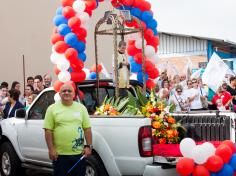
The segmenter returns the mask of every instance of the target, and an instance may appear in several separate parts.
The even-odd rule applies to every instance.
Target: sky
[[[236,0],[173,0],[149,0],[151,3],[155,18],[158,22],[158,31],[173,33],[191,35],[212,38],[221,39],[226,41],[230,41],[236,43]]]

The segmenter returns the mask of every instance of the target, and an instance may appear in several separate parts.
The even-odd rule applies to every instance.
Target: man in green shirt
[[[61,87],[60,92],[61,102],[55,103],[48,108],[45,117],[44,125],[46,142],[49,150],[49,157],[53,162],[54,176],[66,176],[68,172],[83,155],[86,157],[90,155],[92,150],[92,137],[90,121],[88,113],[86,108],[81,104],[72,100],[75,95],[75,92],[71,84],[65,84]],[[85,161],[81,160],[73,169],[68,175],[73,176],[85,176]],[[84,145],[84,137],[85,137],[87,145]]]

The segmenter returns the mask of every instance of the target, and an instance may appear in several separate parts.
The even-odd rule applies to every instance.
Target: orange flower
[[[108,104],[107,103],[104,107],[104,111],[108,111],[109,110],[111,106]]]
[[[175,130],[173,131],[173,135],[178,137],[178,132],[179,131]]]
[[[165,144],[166,143],[166,139],[164,138],[160,138],[158,139],[160,144]]]
[[[152,124],[153,128],[158,129],[161,127],[161,123],[157,121],[153,121]]]
[[[172,117],[168,117],[167,120],[168,123],[174,124],[175,123],[175,119]]]
[[[173,130],[168,130],[166,131],[167,135],[168,138],[173,138],[174,137],[174,133]]]

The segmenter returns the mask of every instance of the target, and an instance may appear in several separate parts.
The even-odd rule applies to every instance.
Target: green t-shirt
[[[48,129],[53,131],[54,143],[54,144],[59,155],[72,155],[79,154],[83,151],[84,143],[84,136],[83,129],[90,128],[91,126],[89,116],[86,108],[82,104],[75,102],[70,106],[66,106],[64,105],[60,102],[51,105],[47,110],[45,117],[44,124],[44,129]]]

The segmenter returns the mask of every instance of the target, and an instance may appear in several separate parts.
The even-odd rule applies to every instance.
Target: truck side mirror
[[[26,114],[26,110],[23,108],[19,108],[21,109],[17,109],[16,112],[16,117],[19,118],[25,118]]]

